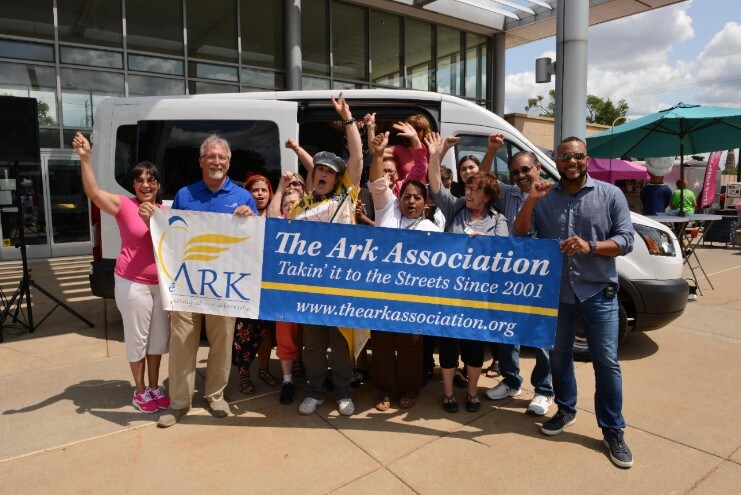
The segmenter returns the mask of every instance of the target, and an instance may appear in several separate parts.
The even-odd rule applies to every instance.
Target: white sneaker
[[[542,416],[547,413],[554,400],[553,396],[547,396],[539,394],[536,394],[532,400],[528,408],[528,412],[538,416]]]
[[[324,399],[318,400],[310,397],[306,397],[299,407],[299,413],[303,415],[307,415],[311,414],[315,412],[318,406],[324,403]]]
[[[513,397],[521,395],[521,388],[513,389],[507,386],[504,382],[500,382],[497,386],[489,389],[484,393],[486,397],[492,400],[499,400],[503,399],[507,397]]]
[[[341,399],[338,403],[338,410],[341,415],[346,416],[350,416],[354,413],[355,409],[352,399]]]

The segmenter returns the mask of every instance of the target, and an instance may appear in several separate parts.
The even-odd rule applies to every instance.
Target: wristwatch
[[[588,242],[589,248],[589,252],[593,254],[594,253],[595,253],[597,248],[597,244],[596,241],[593,240]]]

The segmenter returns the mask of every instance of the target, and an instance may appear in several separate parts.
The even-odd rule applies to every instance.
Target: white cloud
[[[691,4],[686,2],[592,27],[589,32],[589,58],[588,93],[615,100],[626,99],[630,107],[629,115],[635,117],[658,111],[681,101],[705,105],[735,107],[741,106],[739,91],[741,76],[741,25],[736,22],[728,22],[712,38],[697,55],[676,53],[677,45],[694,37],[692,18],[687,14]],[[527,99],[540,94],[546,97],[553,84],[535,84],[533,71],[507,75],[505,112],[523,112]],[[672,54],[680,56],[673,62],[669,61]]]

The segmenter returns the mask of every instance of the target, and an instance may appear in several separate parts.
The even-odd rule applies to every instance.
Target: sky
[[[680,102],[723,107],[741,107],[741,4],[736,0],[692,0],[595,26],[589,28],[587,93],[615,101],[625,99],[629,105],[628,118],[634,118],[668,108]],[[506,53],[506,90],[505,113],[525,113],[527,99],[542,94],[548,102],[548,92],[555,84],[535,84],[535,58],[546,56],[556,60],[556,36],[510,49]]]

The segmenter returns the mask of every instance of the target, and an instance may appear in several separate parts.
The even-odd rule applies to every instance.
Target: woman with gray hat
[[[362,169],[362,147],[361,138],[348,104],[340,93],[339,99],[331,99],[345,129],[349,152],[347,163],[341,158],[330,152],[322,151],[313,156],[314,167],[309,188],[312,192],[304,195],[291,211],[290,219],[347,224],[355,223],[355,204],[357,200]],[[353,415],[355,408],[352,399],[351,383],[353,370],[349,345],[346,339],[337,327],[314,325],[304,325],[304,364],[307,378],[306,397],[298,409],[301,414],[312,414],[325,400],[325,382],[329,364],[332,368],[334,391],[339,413],[346,416]],[[329,347],[333,351],[328,355]]]

